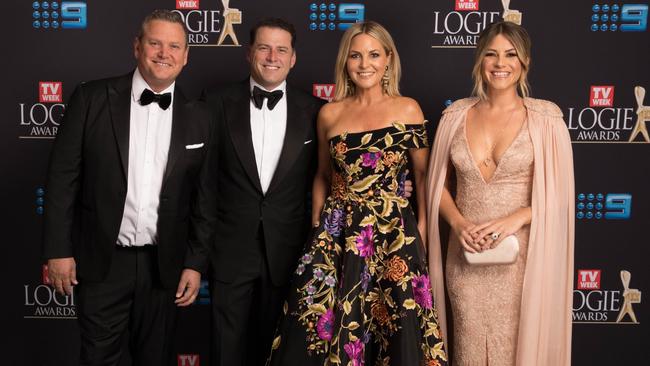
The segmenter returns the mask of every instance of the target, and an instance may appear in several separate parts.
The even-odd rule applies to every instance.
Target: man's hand
[[[412,196],[413,189],[413,185],[411,180],[410,179],[406,179],[404,182],[404,197],[408,199]],[[405,172],[406,176],[407,175],[409,174],[409,170],[407,169]]]
[[[48,276],[50,282],[57,292],[63,295],[71,295],[73,292],[73,286],[78,284],[76,277],[76,263],[73,257],[68,257],[64,258],[57,258],[49,259],[47,264],[48,266]]]
[[[201,273],[192,269],[184,269],[182,273],[176,293],[176,297],[175,304],[180,307],[184,307],[192,304],[195,300],[198,294],[198,292],[200,287]]]

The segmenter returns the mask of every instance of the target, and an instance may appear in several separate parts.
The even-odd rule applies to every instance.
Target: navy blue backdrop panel
[[[478,33],[489,23],[505,18],[525,25],[534,41],[530,77],[533,97],[553,100],[562,110],[573,141],[576,176],[576,230],[573,359],[574,365],[649,364],[650,302],[641,295],[650,291],[648,223],[650,219],[650,138],[646,129],[650,119],[650,61],[648,19],[648,0],[600,1],[449,0],[421,1],[355,0],[331,1],[289,0],[268,1],[220,0],[80,1],[41,1],[15,0],[6,2],[2,64],[4,89],[0,104],[3,118],[0,127],[1,217],[5,257],[2,269],[5,281],[2,322],[5,332],[3,365],[74,366],[78,360],[79,339],[74,297],[56,296],[45,281],[47,271],[40,256],[45,172],[52,143],[72,90],[79,82],[127,73],[135,67],[132,43],[143,17],[157,7],[180,11],[189,31],[191,44],[189,62],[178,81],[190,97],[198,97],[204,87],[242,80],[248,76],[246,57],[249,28],[262,16],[280,16],[297,25],[297,63],[290,75],[290,82],[324,99],[333,96],[333,68],[341,32],[351,23],[371,19],[384,24],[395,38],[403,65],[402,93],[418,100],[433,130],[447,104],[470,93],[474,49]],[[209,298],[205,284],[195,305],[181,311],[176,350],[179,366],[207,365],[209,361]],[[236,10],[224,18],[224,5]]]

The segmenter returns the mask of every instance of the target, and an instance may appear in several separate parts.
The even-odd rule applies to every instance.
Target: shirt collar
[[[137,67],[136,68],[133,75],[132,84],[132,100],[135,102],[139,102],[140,97],[142,93],[145,89],[149,89],[153,91],[153,90],[148,84],[142,76]],[[172,97],[172,104],[173,106],[173,101],[175,85],[175,80],[171,85],[159,93],[160,94],[170,92]]]

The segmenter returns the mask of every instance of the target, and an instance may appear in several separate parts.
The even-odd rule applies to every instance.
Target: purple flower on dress
[[[373,238],[374,234],[373,227],[372,225],[368,225],[364,227],[364,228],[356,239],[356,246],[359,251],[359,255],[362,257],[368,257],[374,255],[374,242]]]
[[[412,280],[412,284],[414,297],[417,304],[426,309],[432,309],[433,305],[430,283],[428,275],[424,274],[419,276],[414,276]]]
[[[405,196],[405,183],[407,175],[406,173],[401,173],[400,177],[399,177],[397,193],[398,196],[403,197]]]
[[[368,152],[363,154],[362,155],[362,160],[363,158],[362,166],[367,167],[375,168],[378,160],[379,160],[381,156],[381,152]]]
[[[323,313],[317,323],[317,332],[319,337],[324,340],[329,341],[331,340],[333,333],[333,325],[335,318],[334,313],[332,309],[328,309],[324,314]]]
[[[360,277],[361,277],[361,286],[364,293],[367,292],[368,285],[370,281],[371,277],[369,270],[368,265],[365,265]]]
[[[339,237],[344,220],[343,210],[337,208],[337,209],[332,210],[331,214],[327,217],[326,217],[324,222],[324,226],[328,233],[334,237]]]
[[[317,290],[316,286],[312,285],[309,285],[306,290],[309,295],[313,295]]]
[[[363,366],[365,362],[364,359],[364,345],[360,339],[348,343],[344,345],[344,349],[349,358],[352,363],[352,366]]]
[[[312,255],[307,253],[308,254],[304,254],[301,258],[302,263],[305,264],[309,264],[313,260],[313,256]]]
[[[315,279],[322,281],[325,276],[325,275],[322,269],[318,268],[316,268],[315,270],[314,268],[313,274]]]
[[[305,269],[305,265],[302,263],[300,263],[297,268],[296,270],[296,274],[301,275],[302,275],[303,272],[304,274]]]
[[[311,305],[313,304],[314,300],[312,296],[307,296],[305,299],[306,304]]]
[[[369,331],[365,331],[362,337],[362,340],[365,345],[366,344],[369,342],[371,337]]]
[[[334,287],[336,284],[336,280],[333,276],[329,275],[327,276],[326,276],[324,281],[326,285],[330,287]]]

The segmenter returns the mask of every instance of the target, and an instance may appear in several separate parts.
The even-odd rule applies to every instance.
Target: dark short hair
[[[285,20],[280,18],[263,18],[254,25],[250,30],[250,45],[253,45],[255,42],[258,29],[262,27],[275,28],[281,29],[287,31],[291,36],[291,47],[295,50],[296,34],[295,28],[292,24]]]
[[[182,16],[178,12],[165,9],[156,9],[145,17],[142,23],[137,37],[138,37],[141,41],[145,31],[145,27],[152,21],[159,20],[178,24],[183,28],[184,35],[186,42],[186,48],[188,45],[188,33],[184,22]]]

